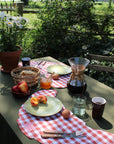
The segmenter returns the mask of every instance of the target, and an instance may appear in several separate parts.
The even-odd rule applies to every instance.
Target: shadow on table
[[[13,86],[13,81],[11,75],[6,73],[0,72],[0,94],[3,96],[5,96],[9,94],[10,92],[11,94],[11,86]]]
[[[91,110],[92,108],[92,99],[89,94],[88,92],[85,93],[86,101],[86,109]]]
[[[103,129],[108,130],[113,128],[113,125],[107,120],[103,118],[99,120],[95,120],[95,121],[99,126],[100,127]]]
[[[82,116],[80,116],[74,115],[81,119],[85,122],[89,121],[90,119],[91,121],[91,117],[86,113]],[[73,112],[73,111],[72,110],[72,112]]]
[[[0,85],[1,83],[0,88],[0,94],[3,96],[9,96],[10,93],[11,95],[11,90],[12,86],[16,85],[14,82],[13,78],[12,77],[9,73],[0,72]],[[36,91],[38,91],[38,88],[37,83],[36,85],[32,87],[31,92],[31,94],[35,92]]]
[[[14,144],[23,144],[21,142],[14,132],[8,124],[7,122],[1,114],[0,115],[0,143],[3,144],[11,144],[9,143]]]
[[[108,130],[113,128],[113,126],[109,121],[104,118],[103,118],[99,120],[95,120],[94,118],[95,121],[98,125],[100,127],[103,129]],[[86,99],[86,106],[88,107],[85,107],[89,110],[92,110],[92,106],[91,99],[92,101],[91,97],[90,97],[88,92],[85,93]],[[88,116],[88,118],[89,118],[89,117]]]

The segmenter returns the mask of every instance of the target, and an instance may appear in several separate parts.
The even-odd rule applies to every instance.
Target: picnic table
[[[4,144],[10,143],[23,144],[38,144],[38,141],[29,138],[27,135],[23,134],[20,128],[20,120],[19,116],[23,109],[23,105],[28,98],[29,97],[21,98],[17,98],[13,96],[11,92],[11,88],[14,84],[14,82],[10,74],[5,74],[7,73],[0,72],[0,141]],[[114,111],[113,113],[114,107],[114,90],[111,88],[88,76],[86,75],[85,74],[85,79],[87,83],[87,89],[85,94],[86,100],[86,118],[82,120],[78,120],[83,123],[83,121],[88,128],[92,130],[100,130],[110,135],[110,134],[114,134]],[[104,97],[107,101],[104,112],[103,117],[101,120],[94,120],[92,117],[92,106],[91,101],[92,97],[96,97],[94,96]],[[65,88],[55,88],[51,89],[57,91],[56,97],[63,103],[64,107],[72,111],[73,98],[73,94],[69,93],[67,87]],[[55,62],[59,63],[59,61],[49,56],[49,57],[38,58],[37,60],[44,60],[50,62]],[[38,87],[37,86],[33,86],[31,90],[31,94],[32,94],[39,91]],[[77,119],[77,117],[72,116],[72,119]],[[40,121],[40,118],[36,119]],[[113,137],[113,141],[114,139],[114,135],[112,135]],[[58,117],[61,115],[57,116]]]

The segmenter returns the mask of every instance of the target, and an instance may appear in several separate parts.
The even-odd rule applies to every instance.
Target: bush
[[[110,32],[109,27],[111,23],[110,21],[112,16],[108,15],[104,16],[105,17],[98,18],[95,16],[94,11],[93,3],[91,3],[87,0],[79,0],[75,1],[68,1],[64,2],[54,1],[50,2],[45,0],[44,7],[38,11],[38,18],[35,22],[34,24],[35,30],[32,31],[33,39],[32,43],[31,44],[33,48],[32,51],[34,53],[34,57],[36,57],[50,55],[54,57],[60,59],[58,58],[64,59],[73,56],[80,56],[83,52],[83,48],[82,50],[83,45],[88,45],[88,51],[93,51],[93,47],[95,52],[96,51],[100,51],[100,49],[98,50],[98,44],[96,43],[100,43],[99,46],[100,47],[100,44],[107,43],[110,39],[110,37],[108,36]],[[95,35],[99,35],[99,37],[97,36]],[[105,45],[104,50],[106,47]]]
[[[77,56],[81,55],[82,51],[82,46],[84,42],[85,38],[87,41],[88,37],[89,36],[85,35],[85,32],[82,32],[82,34],[79,34],[80,30],[84,29],[85,25],[83,24],[86,19],[87,15],[83,15],[85,14],[87,10],[87,14],[89,15],[91,14],[91,10],[89,9],[93,6],[87,0],[86,4],[87,3],[85,6],[85,2],[81,0],[82,1],[68,1],[63,3],[56,1],[49,3],[51,2],[46,1],[44,5],[44,8],[39,11],[38,15],[38,19],[35,23],[35,28],[33,36],[34,36],[34,40],[32,43],[33,48],[34,46],[33,52],[36,56],[36,57],[45,55],[50,55],[56,58],[60,58],[62,57],[63,59],[71,56]]]

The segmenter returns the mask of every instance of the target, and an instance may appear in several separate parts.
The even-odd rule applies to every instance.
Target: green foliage
[[[1,12],[0,15],[0,51],[6,51],[4,52],[11,51],[16,51],[17,49],[18,44],[19,46],[23,46],[20,44],[22,44],[22,40],[24,36],[25,24],[26,26],[27,19],[20,17],[16,17],[7,15],[3,12]]]
[[[42,7],[43,4],[39,1],[29,1],[29,5],[25,7],[28,8],[32,8],[33,9]]]
[[[56,58],[61,59],[65,59],[72,56],[80,56],[83,52],[84,54],[83,48],[82,50],[83,45],[87,45],[88,51],[93,51],[100,52],[100,47],[104,48],[101,50],[105,50],[108,48],[109,50],[109,44],[106,48],[106,43],[110,41],[111,41],[109,36],[110,32],[110,31],[109,27],[112,25],[111,20],[111,15],[105,15],[102,17],[96,17],[94,10],[94,5],[87,0],[78,0],[76,1],[67,1],[63,2],[57,1],[48,2],[50,1],[45,1],[44,5],[41,10],[40,8],[38,15],[36,16],[38,17],[34,24],[35,30],[32,31],[33,37],[32,45],[34,49],[31,51],[34,53],[34,57],[37,57],[46,55],[50,55]],[[112,47],[111,43],[110,46]]]
[[[35,23],[35,27],[36,29],[33,34],[34,38],[32,45],[34,47],[33,52],[36,56],[41,55],[39,56],[46,55],[50,55],[56,58],[60,58],[64,56],[67,57],[69,57],[75,55],[80,55],[82,51],[81,47],[82,47],[84,36],[84,34],[78,34],[80,30],[84,28],[83,24],[86,19],[85,15],[82,14],[87,13],[91,14],[90,13],[90,10],[89,10],[92,5],[88,2],[85,3],[87,3],[86,6],[84,1],[67,1],[63,3],[56,1],[49,3],[51,2],[46,1],[44,5],[44,8],[39,11],[38,15],[38,19]],[[73,32],[70,31],[73,30]],[[86,10],[87,8],[87,12]],[[83,13],[82,11],[83,9]],[[79,25],[80,23],[80,27]],[[70,49],[70,53],[69,51]]]
[[[23,57],[27,57],[34,58],[35,57],[33,51],[32,53],[33,49],[33,46],[30,44],[32,43],[34,39],[33,38],[32,32],[28,30],[25,34],[25,38],[24,36],[22,43],[22,47],[23,51],[22,50],[21,59]]]
[[[87,53],[90,53],[106,55],[113,55],[114,51],[114,39],[109,35],[112,31],[111,27],[113,27],[114,25],[113,24],[112,15],[108,14],[109,13],[102,15],[96,15],[94,7],[94,3],[93,3],[88,0],[78,0],[74,1],[67,1],[63,2],[57,1],[51,1],[53,2],[45,1],[43,4],[42,9],[41,6],[37,15],[37,18],[34,23],[34,30],[33,28],[27,36],[26,34],[26,39],[28,36],[28,40],[25,45],[25,46],[29,48],[25,48],[26,52],[25,53],[27,54],[29,49],[30,54],[30,56],[37,57],[47,56],[49,55],[59,60],[68,64],[67,61],[69,57],[76,56],[86,56]],[[91,72],[91,76],[97,75],[98,79],[100,80],[106,79],[106,75],[103,74],[103,76],[99,78],[99,76],[95,71]],[[107,82],[109,86],[109,81],[107,81]],[[110,81],[111,84],[114,81]]]

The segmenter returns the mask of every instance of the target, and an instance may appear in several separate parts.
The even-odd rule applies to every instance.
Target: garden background
[[[23,16],[28,18],[29,22],[25,38],[23,39],[22,48],[23,48],[22,57],[29,56],[27,57],[36,58],[46,56],[51,56],[67,64],[68,64],[68,57],[79,56],[86,57],[87,54],[90,53],[103,55],[114,56],[114,1],[112,0],[110,4],[108,1],[79,0],[70,0],[66,1],[58,0],[44,0],[38,1],[23,0],[24,4],[23,11]],[[113,88],[114,88],[114,74],[112,73],[101,72],[91,71],[90,76],[104,83]],[[7,2],[8,4],[18,2],[17,1],[11,1],[0,1],[3,5]],[[114,66],[114,64],[104,62],[101,64],[106,65]],[[10,14],[14,15],[18,15],[15,11]],[[97,61],[94,62],[98,63]]]

